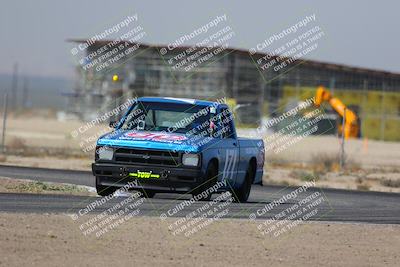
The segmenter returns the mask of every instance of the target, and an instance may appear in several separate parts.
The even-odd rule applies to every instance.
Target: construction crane
[[[337,98],[333,97],[333,96],[324,86],[318,86],[315,97],[315,104],[318,108],[324,101],[328,102],[331,106],[342,118],[344,117],[345,124],[344,125],[344,136],[346,139],[351,138],[359,138],[359,121],[357,115],[351,110],[346,107],[342,101]],[[343,129],[339,123],[339,133],[342,134]]]

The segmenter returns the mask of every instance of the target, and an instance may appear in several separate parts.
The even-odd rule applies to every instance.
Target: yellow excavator
[[[345,139],[352,138],[359,138],[359,122],[358,118],[354,112],[346,107],[342,101],[337,98],[333,97],[333,96],[324,86],[318,86],[315,97],[315,104],[318,108],[324,101],[328,102],[331,106],[341,117],[345,119],[344,130],[344,135]],[[343,129],[342,129],[341,122],[338,127],[339,134],[342,134]]]

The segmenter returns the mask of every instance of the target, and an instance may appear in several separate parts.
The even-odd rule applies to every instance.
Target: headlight
[[[192,166],[198,166],[199,160],[199,155],[197,154],[183,154],[182,159],[182,161],[183,165]]]
[[[107,160],[111,160],[113,159],[113,155],[114,151],[112,148],[108,147],[100,147],[97,152],[98,154],[98,158],[100,159]]]

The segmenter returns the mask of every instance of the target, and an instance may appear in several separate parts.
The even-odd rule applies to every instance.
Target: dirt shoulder
[[[34,157],[7,155],[9,156],[3,157],[3,161],[0,162],[1,165],[15,166],[28,167],[42,168],[61,169],[74,170],[91,171],[91,165],[94,159],[90,158],[66,158],[44,157]]]
[[[305,223],[278,237],[262,236],[257,229],[257,223],[241,220],[223,220],[214,223],[189,238],[182,236],[173,236],[168,230],[168,220],[163,222],[157,218],[135,217],[98,238],[83,236],[77,224],[67,215],[48,215],[0,213],[0,266],[9,266],[37,265],[44,266],[68,266],[111,265],[178,266],[227,266],[316,266],[398,266],[399,257],[398,250],[400,243],[400,226],[390,225],[317,223]]]
[[[329,171],[323,173],[319,173],[310,168],[294,167],[269,167],[271,168],[266,168],[263,181],[264,185],[268,185],[299,186],[303,185],[306,181],[314,180],[316,183],[316,187],[323,188],[331,188],[351,190],[370,191],[387,192],[400,193],[400,172],[398,168],[381,168],[365,170],[360,170],[339,172]]]
[[[47,194],[57,194],[80,195],[94,195],[92,196],[98,195],[90,188],[85,186],[81,186],[69,184],[57,183],[44,182],[28,180],[0,177],[0,193],[24,193]]]

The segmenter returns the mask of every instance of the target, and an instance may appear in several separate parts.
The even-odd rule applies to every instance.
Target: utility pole
[[[385,124],[386,120],[385,109],[385,86],[386,86],[385,82],[382,82],[382,86],[381,103],[381,107],[380,122],[381,120],[380,127],[380,138],[383,142],[385,138]]]
[[[340,167],[341,171],[343,171],[345,163],[345,152],[344,148],[345,140],[345,132],[346,114],[346,108],[344,108],[344,113],[342,121],[342,128],[341,145],[340,162]]]
[[[300,77],[298,72],[298,68],[297,70],[296,77],[296,98],[299,102],[300,100]]]
[[[329,89],[330,89],[332,94],[334,94],[335,89],[335,85],[336,81],[335,77],[332,77],[329,82]]]
[[[22,98],[22,106],[23,108],[27,108],[28,106],[28,80],[26,76],[24,79],[23,87]]]
[[[18,81],[18,63],[16,63],[14,64],[12,81],[11,92],[11,101],[10,105],[12,109],[16,109],[17,107],[17,99]]]
[[[6,125],[7,118],[8,100],[8,94],[6,91],[4,98],[4,108],[3,119],[2,136],[2,143],[1,141],[2,149],[2,153],[5,153],[5,143]]]

